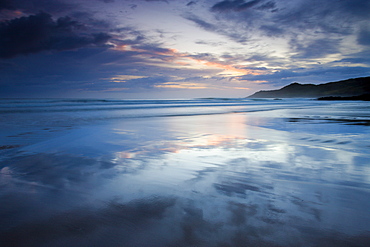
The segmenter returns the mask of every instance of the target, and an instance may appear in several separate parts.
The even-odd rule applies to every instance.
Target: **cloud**
[[[339,35],[347,35],[351,33],[351,20],[352,18],[347,11],[342,10],[339,3],[334,3],[330,0],[324,3],[320,2],[298,2],[298,4],[288,6],[284,6],[284,8],[273,14],[269,20],[270,23],[279,27],[287,29],[290,32],[300,32],[307,35],[309,32],[324,33],[329,33]]]
[[[339,48],[340,40],[338,39],[330,39],[324,38],[326,39],[318,39],[308,42],[308,44],[304,44],[304,41],[300,40],[299,41],[295,40],[290,41],[293,51],[294,49],[297,53],[298,54],[291,56],[294,58],[319,58],[324,57],[329,54],[334,54],[339,52]]]
[[[47,92],[47,85],[56,92],[67,85],[70,90],[102,91],[125,90],[125,92],[144,90],[145,92],[154,91],[162,87],[164,91],[171,88],[192,87],[192,83],[202,84],[202,75],[207,81],[207,86],[212,83],[219,85],[221,80],[231,79],[237,81],[237,76],[227,78],[222,72],[226,71],[240,74],[250,70],[261,73],[283,69],[296,72],[297,66],[304,67],[306,62],[309,68],[321,58],[324,64],[337,59],[335,66],[364,66],[369,63],[365,56],[351,56],[342,52],[362,52],[369,47],[369,30],[368,26],[370,6],[369,1],[357,0],[349,1],[328,0],[323,2],[318,0],[306,1],[267,0],[218,0],[209,2],[190,0],[180,3],[173,1],[156,0],[126,1],[109,4],[114,0],[97,0],[84,4],[80,1],[52,0],[0,0],[0,8],[2,21],[0,25],[0,61],[9,62],[0,64],[3,84],[17,81],[14,85],[22,85],[21,81],[27,79],[22,90],[32,85],[42,86]],[[176,10],[170,14],[179,15],[187,20],[188,29],[198,27],[202,31],[216,33],[208,38],[201,35],[190,50],[204,49],[209,55],[188,51],[186,46],[182,44],[182,24],[176,25],[179,30],[178,34],[159,25],[150,30],[142,24],[150,17],[140,18],[146,8],[156,4]],[[120,75],[147,76],[143,78],[124,80],[118,86],[118,80],[109,81],[105,78],[116,78]],[[134,16],[116,8],[118,4],[127,10],[137,8]],[[291,79],[272,77],[272,83],[284,83]],[[189,80],[193,72],[201,79],[195,81]],[[175,80],[173,76],[181,74],[185,80]],[[37,69],[34,64],[48,69]],[[255,79],[259,75],[249,75]],[[21,27],[30,26],[30,30]],[[25,54],[32,54],[32,56],[21,56]],[[196,69],[205,71],[197,73]],[[59,68],[50,64],[56,63]]]
[[[338,4],[336,5],[340,8],[341,12],[346,13],[352,17],[352,18],[361,19],[365,18],[366,19],[370,19],[369,15],[370,9],[370,2],[365,0],[351,0],[353,1],[348,1],[332,2]]]
[[[342,36],[351,35],[361,23],[370,21],[370,17],[368,14],[370,11],[370,5],[369,1],[358,0],[352,1],[344,1],[328,0],[324,2],[317,0],[311,1],[298,1],[288,6],[282,1],[278,1],[277,4],[279,10],[275,13],[271,14],[269,21],[273,24],[281,28],[285,28],[290,32],[304,32],[304,34],[321,34],[326,33],[330,35]]]
[[[69,242],[73,241],[73,245],[78,246],[90,245],[101,246],[120,246],[123,242],[125,246],[146,246],[148,242],[155,243],[160,239],[163,241],[167,239],[160,237],[163,222],[169,217],[165,213],[176,205],[176,198],[158,196],[134,200],[124,203],[117,200],[108,201],[100,208],[96,208],[89,206],[75,208],[51,214],[47,211],[41,219],[33,219],[0,232],[0,237],[2,241],[15,246],[62,246]],[[25,198],[21,199],[19,195],[10,195],[7,199],[12,203],[11,207],[15,207],[24,214],[27,208],[21,206],[21,202],[25,203]],[[34,198],[26,200],[28,207],[43,207],[36,203]],[[37,213],[41,208],[33,210]],[[150,234],[154,232],[157,234]]]
[[[168,1],[166,0],[144,0],[147,2],[164,2],[168,3]]]
[[[180,52],[173,49],[164,48],[162,44],[153,42],[143,32],[127,27],[111,31],[114,36],[109,42],[116,44],[112,47],[89,45],[76,50],[62,50],[58,52],[41,53],[30,56],[17,56],[6,61],[12,62],[0,67],[2,74],[2,95],[14,95],[28,92],[38,96],[70,94],[80,95],[89,93],[96,94],[103,92],[119,92],[132,93],[168,90],[172,87],[168,83],[173,82],[183,87],[187,83],[199,83],[188,78],[199,74],[199,79],[211,71],[215,73],[227,70],[237,71],[232,67],[221,63],[214,57],[201,54],[195,55]],[[96,35],[95,42],[104,41],[104,36]],[[121,78],[120,75],[130,75],[131,77]],[[185,78],[182,80],[173,76],[179,76]],[[161,90],[159,85],[165,85]],[[18,85],[23,85],[20,90]],[[202,72],[198,68],[202,66]],[[196,86],[190,85],[191,89]]]
[[[187,6],[191,6],[196,4],[196,2],[192,1],[189,2],[185,5]]]
[[[362,28],[358,34],[357,39],[358,44],[366,46],[370,46],[370,28]]]
[[[76,9],[78,5],[74,3],[67,3],[66,1],[56,0],[0,0],[0,11],[5,9],[12,10],[16,10],[20,11],[24,13],[33,14],[37,13],[41,11],[50,13],[55,14],[61,14],[67,11],[72,11]]]
[[[5,9],[8,10],[12,10],[16,9],[12,2],[9,0],[0,0],[0,11]]]
[[[277,11],[276,7],[276,3],[272,1],[268,1],[270,2],[267,2],[258,7],[259,10],[268,10],[272,9],[273,12]]]
[[[219,31],[218,30],[218,26],[201,19],[193,15],[190,15],[185,18],[193,22],[202,28],[208,31],[215,32]]]
[[[222,41],[210,41],[202,40],[198,40],[194,42],[196,43],[195,44],[210,46],[217,47],[222,46],[226,44],[226,42]]]
[[[87,90],[93,91],[102,90],[112,87],[118,87],[115,83],[110,84],[105,81],[100,80],[100,78],[107,78],[117,74],[132,73],[127,71],[138,69],[143,70],[143,65],[136,64],[143,61],[141,59],[133,57],[131,53],[123,53],[110,50],[103,47],[89,47],[71,51],[64,51],[46,54],[42,53],[35,54],[31,56],[20,56],[2,61],[9,61],[8,65],[1,68],[2,79],[0,83],[2,89],[0,93],[3,97],[19,94],[23,95],[37,95],[43,97],[54,97],[71,94],[72,95]]]
[[[264,34],[270,37],[276,37],[281,36],[285,33],[284,29],[283,29],[279,27],[274,25],[269,24],[267,25],[261,25],[260,30],[262,30]]]
[[[257,75],[246,75],[240,78],[243,80],[254,81],[264,81],[273,87],[281,87],[296,81],[304,83],[323,83],[342,80],[351,78],[360,77],[367,75],[370,75],[370,68],[366,67],[357,66],[357,67],[329,66],[317,65],[316,67],[308,68],[301,68],[280,70],[270,73],[263,74]]]
[[[164,88],[181,89],[205,89],[209,87],[205,84],[196,83],[182,82],[167,82],[160,84],[155,86],[155,87],[160,88]]]
[[[50,50],[54,50],[59,51],[75,49],[93,45],[94,46],[98,46],[102,45],[110,39],[109,35],[105,33],[90,33],[82,32],[84,26],[68,17],[63,17],[54,21],[51,15],[46,13],[40,13],[35,15],[31,15],[27,17],[23,17],[0,23],[0,58],[11,58],[16,56]]]
[[[262,0],[254,0],[247,2],[246,2],[242,0],[236,0],[232,1],[226,0],[216,4],[211,7],[211,10],[217,12],[237,11],[243,11],[252,7],[258,4]]]
[[[364,50],[364,51],[352,54],[346,55],[345,58],[333,62],[334,64],[337,63],[347,63],[344,65],[353,64],[365,64],[365,66],[369,66],[370,68],[370,58],[369,60],[370,54],[370,50]]]
[[[234,27],[231,27],[227,25],[224,24],[226,23],[216,23],[214,24],[194,15],[189,15],[185,17],[186,19],[193,22],[198,26],[207,31],[216,33],[229,38],[237,42],[242,43],[246,42],[249,38],[249,34],[239,30]]]
[[[271,36],[275,34],[281,34],[283,29],[287,33],[294,34],[309,34],[309,32],[316,32],[312,34],[321,34],[325,33],[339,35],[349,35],[353,33],[356,28],[356,25],[370,20],[368,13],[370,12],[370,1],[356,0],[352,2],[344,1],[328,0],[324,2],[315,0],[309,2],[305,1],[295,1],[288,5],[283,0],[271,1],[256,0],[245,2],[247,1],[239,0],[230,1],[226,0],[217,3],[210,8],[211,12],[215,13],[217,20],[221,20],[235,26],[242,26],[243,23],[248,25],[244,32],[248,32],[252,29],[257,30],[262,30],[267,36]],[[239,29],[238,32],[243,32],[243,29]]]

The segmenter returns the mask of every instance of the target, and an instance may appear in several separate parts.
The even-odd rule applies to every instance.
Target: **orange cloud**
[[[169,49],[153,50],[147,50],[139,48],[136,48],[130,45],[120,45],[115,47],[116,50],[125,51],[134,51],[142,53],[141,56],[149,57],[152,59],[154,55],[158,55],[162,57],[155,57],[163,61],[183,66],[191,66],[190,62],[194,62],[199,65],[207,67],[212,68],[222,69],[223,71],[218,74],[228,76],[239,76],[252,74],[255,75],[260,74],[260,73],[247,69],[238,69],[235,65],[225,64],[221,62],[209,61],[205,59],[198,59],[193,57],[186,53],[179,52],[178,50],[170,48]]]
[[[18,18],[24,15],[22,11],[18,10],[10,10],[4,9],[1,11],[0,20],[1,21],[9,20],[11,19]]]
[[[233,76],[238,76],[250,74],[256,74],[256,73],[250,70],[242,69],[238,69],[233,66],[228,64],[224,64],[219,62],[213,62],[202,59],[196,59],[191,57],[187,57],[190,59],[200,64],[208,67],[219,68],[223,70],[224,71],[218,74],[221,74]]]

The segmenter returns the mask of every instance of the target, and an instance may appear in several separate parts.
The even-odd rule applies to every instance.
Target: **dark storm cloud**
[[[67,3],[59,0],[0,0],[0,10],[4,9],[15,10],[19,10],[25,13],[32,14],[33,14],[37,13],[41,11],[50,13],[55,14],[60,14],[66,11],[71,11],[77,8],[76,4]]]
[[[59,51],[66,50],[75,49],[92,45],[98,46],[103,44],[111,37],[105,33],[83,33],[83,25],[75,21],[68,17],[63,17],[54,21],[49,13],[40,13],[35,15],[31,15],[27,17],[23,17],[0,23],[0,58],[10,58],[18,55],[34,53],[50,50],[55,50]]]
[[[213,11],[219,12],[236,11],[242,11],[250,8],[258,4],[262,0],[255,0],[247,2],[246,2],[243,0],[238,0],[230,1],[226,0],[218,3],[212,6],[211,9]]]
[[[174,61],[177,55],[174,50],[163,48],[162,43],[155,43],[142,32],[130,27],[109,29],[113,37],[109,40],[116,45],[116,49],[107,49],[114,47],[98,46],[106,40],[106,34],[91,34],[90,25],[94,19],[88,13],[80,12],[75,12],[74,19],[62,19],[54,21],[50,19],[50,14],[43,17],[48,21],[46,26],[47,32],[42,32],[41,39],[58,34],[58,38],[63,38],[65,33],[57,31],[60,26],[64,26],[72,37],[94,37],[94,43],[85,45],[72,50],[67,47],[58,47],[58,52],[36,53],[31,56],[14,56],[10,59],[4,60],[12,63],[0,64],[2,78],[0,82],[2,86],[1,95],[8,97],[12,95],[31,94],[50,97],[56,95],[79,93],[118,92],[137,92],[146,91],[150,89],[159,90],[156,86],[174,80],[174,77],[163,76],[184,73],[192,74],[195,72],[180,72],[175,69],[159,68],[155,65],[149,66],[145,65],[148,59],[155,60],[159,65]],[[135,79],[119,84],[111,79],[120,75],[140,75],[146,78]],[[28,21],[32,17],[26,17],[21,20]],[[103,24],[99,27],[93,26],[103,31]],[[49,50],[55,47],[47,46]],[[85,20],[77,22],[75,19]],[[90,24],[85,26],[80,23]],[[7,22],[12,24],[14,20]],[[59,21],[65,24],[59,25]],[[51,27],[52,32],[47,28]]]
[[[12,2],[9,0],[0,0],[0,11],[5,9],[9,10],[13,10],[16,9]]]
[[[172,75],[187,77],[197,75],[204,75],[204,71],[161,67],[161,65],[173,60],[173,51],[159,47],[155,45],[143,44],[137,43],[130,45],[135,49],[143,49],[139,51],[122,51],[111,49],[104,47],[95,47],[83,48],[78,50],[57,52],[53,53],[40,53],[29,56],[19,56],[11,59],[0,61],[1,78],[0,83],[0,97],[8,97],[34,95],[40,97],[62,97],[66,95],[82,94],[86,95],[103,92],[112,93],[121,92],[130,93],[147,92],[150,90],[164,90],[157,86],[175,79]],[[121,75],[135,75],[144,76],[144,78],[127,80],[123,82],[118,82],[111,78],[119,77]],[[155,60],[159,64],[150,66],[146,65],[146,59]]]
[[[110,51],[105,48],[84,48],[77,51],[66,51],[49,54],[45,54],[41,53],[30,56],[20,56],[5,61],[11,61],[11,63],[1,69],[2,78],[0,81],[2,96],[10,96],[18,94],[38,94],[42,96],[54,96],[66,94],[83,89],[92,89],[102,87],[99,83],[100,78],[110,77],[114,72],[115,66],[108,67],[103,65],[109,63],[132,64],[137,61],[128,54],[124,54]],[[127,68],[132,70],[132,67]]]
[[[111,24],[109,21],[109,20],[98,19],[94,18],[94,16],[92,13],[79,11],[74,11],[67,15],[68,16],[79,21],[80,23],[84,23],[86,27],[84,28],[89,27],[95,29],[93,30],[106,31],[111,29]]]

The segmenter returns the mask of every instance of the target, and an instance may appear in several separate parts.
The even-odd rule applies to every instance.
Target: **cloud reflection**
[[[349,144],[337,144],[347,138],[335,133],[336,142],[324,142],[335,138],[329,134],[323,137],[316,124],[308,121],[304,132],[293,122],[250,114],[227,114],[223,115],[160,118],[150,121],[139,119],[118,122],[110,126],[87,129],[78,139],[74,134],[33,147],[33,154],[25,153],[0,162],[1,201],[7,202],[0,205],[0,246],[5,243],[15,246],[193,246],[308,246],[367,246],[370,242],[368,233],[370,216],[368,212],[369,204],[368,156],[360,150],[354,151]],[[54,153],[44,154],[46,144],[50,147],[52,142]],[[335,124],[353,131],[356,126]],[[101,149],[93,153],[90,143]]]
[[[0,235],[0,239],[9,246],[91,246],[92,243],[96,246],[122,246],[122,244],[126,246],[157,246],[156,242],[166,241],[162,236],[150,234],[151,228],[156,225],[160,225],[160,221],[164,218],[165,212],[168,208],[173,206],[176,201],[172,198],[150,198],[144,200],[132,201],[128,203],[121,203],[117,201],[111,201],[106,206],[99,208],[78,208],[53,215],[43,220],[37,220],[3,231]],[[134,237],[140,230],[144,238]]]

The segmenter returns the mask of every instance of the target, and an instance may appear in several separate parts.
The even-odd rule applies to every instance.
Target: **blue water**
[[[214,99],[162,100],[55,99],[1,99],[0,105],[0,246],[370,246],[370,241],[370,102],[350,101],[319,101],[308,99],[257,100],[245,99]]]
[[[66,99],[54,100],[56,99],[42,99],[22,100],[4,99],[0,101],[0,114],[25,113],[69,112],[71,113],[76,112],[80,113],[87,112],[97,112],[106,116],[118,116],[123,117],[162,116],[166,111],[168,115],[178,115],[175,111],[179,111],[183,114],[189,115],[198,114],[226,113],[235,112],[246,112],[270,109],[276,109],[284,107],[292,107],[296,100],[289,100],[279,101],[275,100],[227,99],[213,99],[174,100],[105,100],[83,99],[78,100]],[[306,100],[299,100],[303,103],[312,105],[314,101]],[[134,110],[140,112],[133,113]]]

